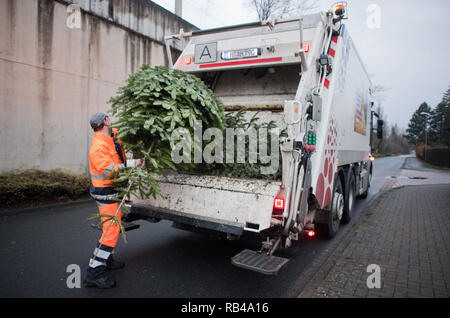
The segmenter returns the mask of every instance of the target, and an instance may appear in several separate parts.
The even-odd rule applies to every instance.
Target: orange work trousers
[[[104,222],[102,226],[102,235],[99,241],[100,244],[110,247],[114,248],[117,242],[118,238],[120,234],[120,226],[113,220],[109,220],[111,221]],[[100,215],[114,216],[119,206],[119,202],[109,204],[99,203],[97,200],[97,204],[99,209]],[[121,222],[121,208],[116,215],[118,221]],[[102,222],[108,219],[106,216],[101,218]]]

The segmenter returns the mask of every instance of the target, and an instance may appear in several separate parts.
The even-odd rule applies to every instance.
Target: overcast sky
[[[402,128],[406,128],[413,113],[422,102],[427,102],[433,108],[441,101],[443,94],[450,85],[450,35],[450,0],[348,0],[349,12],[349,19],[345,22],[368,72],[374,84],[391,88],[383,94],[387,97],[382,103],[389,125],[396,123]],[[247,0],[183,0],[183,18],[202,29],[258,21],[256,13],[246,5]],[[153,0],[155,2],[173,12],[175,0]],[[317,10],[327,10],[334,1],[326,0],[317,0]],[[372,26],[375,9],[379,8],[379,28]]]

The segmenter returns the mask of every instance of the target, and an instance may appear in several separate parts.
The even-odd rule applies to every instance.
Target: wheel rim
[[[344,197],[337,189],[335,193],[334,192],[335,199],[333,203],[333,220],[335,221],[339,221],[342,219],[344,208]]]
[[[338,198],[337,207],[337,215],[339,220],[341,220],[343,215],[344,207],[344,198],[342,194],[339,194]]]
[[[348,191],[350,191],[349,196],[348,211],[351,216],[352,213],[355,200],[355,194],[353,188],[353,187]]]

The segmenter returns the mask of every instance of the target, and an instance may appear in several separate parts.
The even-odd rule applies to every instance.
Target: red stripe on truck
[[[244,60],[236,61],[219,63],[203,64],[198,67],[202,68],[206,68],[223,67],[228,66],[243,65],[250,64],[265,63],[280,62],[282,61],[282,57],[277,57],[273,58],[266,58],[260,59]]]
[[[330,56],[334,58],[335,56],[335,50],[332,48],[330,48],[329,53]]]

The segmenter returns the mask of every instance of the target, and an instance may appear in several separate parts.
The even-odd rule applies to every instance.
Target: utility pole
[[[178,17],[182,18],[182,0],[175,0],[175,13]]]

